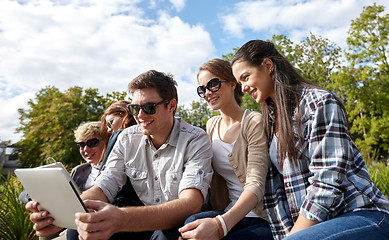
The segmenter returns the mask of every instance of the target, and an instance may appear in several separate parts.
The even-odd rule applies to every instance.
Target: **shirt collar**
[[[173,124],[173,128],[170,134],[165,142],[161,147],[168,144],[174,147],[178,146],[177,145],[178,139],[179,137],[180,127],[182,119],[178,117],[175,117],[174,120]],[[150,136],[144,135],[143,138],[146,144],[151,144],[151,141]]]

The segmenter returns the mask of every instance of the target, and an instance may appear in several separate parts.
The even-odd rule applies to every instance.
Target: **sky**
[[[27,101],[35,98],[35,94],[47,86],[53,86],[65,91],[71,87],[98,88],[100,95],[116,91],[126,91],[128,83],[136,76],[151,69],[173,74],[178,84],[179,105],[185,105],[199,99],[196,93],[196,75],[200,65],[213,58],[220,58],[252,39],[268,40],[277,34],[283,34],[296,43],[306,38],[310,33],[327,39],[345,49],[347,33],[352,20],[358,18],[364,7],[375,3],[385,6],[385,12],[389,13],[389,0],[260,0],[243,1],[233,0],[47,0],[0,0],[0,110],[2,114],[0,122],[0,141],[10,140],[14,143],[22,139],[22,135],[15,132],[16,128],[20,126],[18,108],[28,109]]]

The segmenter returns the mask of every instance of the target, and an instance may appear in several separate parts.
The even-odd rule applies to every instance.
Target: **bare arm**
[[[94,186],[87,190],[82,193],[80,197],[81,197],[82,200],[99,200],[104,202],[108,202],[108,199],[104,193],[102,189],[95,185]]]
[[[297,219],[297,220],[292,229],[288,235],[290,235],[299,231],[317,224],[319,222],[317,221],[313,221],[306,218],[300,214]]]
[[[85,201],[85,206],[96,211],[89,213],[76,213],[76,223],[78,227],[78,231],[82,239],[107,239],[115,233],[122,231],[150,231],[160,229],[168,229],[182,225],[186,218],[195,213],[199,212],[203,201],[203,197],[200,191],[196,189],[184,189],[179,195],[179,199],[174,200],[166,203],[154,206],[130,207],[120,208],[104,203],[97,201]]]
[[[200,219],[193,222],[187,224],[179,229],[183,238],[188,239],[219,239],[219,230],[217,225],[215,221],[211,218],[204,219]],[[244,191],[239,198],[235,205],[228,211],[224,214],[222,216],[227,226],[227,231],[230,231],[233,226],[237,224],[240,220],[244,218],[246,214],[250,212],[256,205],[258,201],[256,195],[249,191]]]
[[[254,209],[258,202],[258,200],[255,194],[249,191],[243,191],[241,195],[235,205],[228,211],[224,214],[222,216],[227,226],[227,231],[230,231],[233,226],[234,226],[247,215],[250,211]]]
[[[161,229],[168,229],[177,227],[183,224],[186,218],[200,211],[203,201],[203,197],[200,191],[196,189],[184,189],[179,195],[179,199],[174,200],[158,205],[145,207],[131,208],[124,208],[124,210],[128,216],[133,216],[127,219],[126,227],[122,230],[143,231]]]
[[[250,113],[247,119],[244,120],[244,124],[242,130],[242,135],[247,143],[247,150],[248,154],[246,159],[240,159],[240,155],[232,155],[243,161],[247,161],[246,180],[244,190],[236,203],[229,211],[222,215],[223,218],[226,223],[228,231],[242,219],[252,210],[256,207],[259,201],[263,198],[264,192],[264,187],[268,170],[268,151],[267,140],[264,129],[262,126],[262,118],[260,114],[256,113]]]

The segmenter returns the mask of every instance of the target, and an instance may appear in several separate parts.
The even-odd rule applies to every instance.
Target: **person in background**
[[[116,233],[125,232],[150,234],[141,238],[136,237],[132,239],[176,239],[180,236],[177,228],[182,224],[186,218],[200,210],[203,201],[206,197],[213,171],[211,165],[212,152],[210,146],[210,142],[204,130],[190,125],[180,119],[174,117],[178,99],[176,85],[172,75],[152,70],[137,76],[129,85],[129,91],[132,95],[132,103],[129,108],[138,125],[124,129],[120,134],[108,158],[105,168],[95,180],[95,185],[81,195],[85,205],[92,212],[86,213],[77,213],[75,221],[78,227],[79,239],[108,239]],[[108,204],[126,182],[127,177],[131,179],[131,184],[144,206],[132,207],[118,207]],[[27,203],[26,208],[32,211],[30,218],[38,235],[43,236],[56,230],[52,224],[53,218],[47,218],[47,211],[38,212],[37,203]]]
[[[103,169],[106,161],[107,161],[109,154],[113,147],[117,139],[117,137],[121,132],[122,130],[131,126],[136,125],[136,122],[128,107],[131,102],[124,100],[120,100],[113,103],[106,109],[101,117],[101,125],[100,134],[109,140],[106,145],[105,154],[102,165]]]
[[[80,154],[86,162],[73,168],[70,175],[73,179],[81,191],[84,191],[88,189],[93,186],[95,178],[96,178],[99,172],[100,168],[103,158],[106,144],[107,140],[100,133],[101,124],[99,120],[94,122],[87,122],[80,124],[78,128],[74,131],[75,141],[79,148]]]
[[[101,135],[100,132],[101,125],[99,121],[89,122],[81,123],[74,132],[75,141],[79,148],[79,153],[86,162],[73,168],[71,172],[71,176],[81,191],[88,189],[92,186],[93,179],[97,176],[104,155],[105,147],[107,141],[106,138]],[[26,191],[23,191],[19,197],[19,199],[24,203],[31,201]],[[97,171],[93,170],[91,169],[97,169]]]
[[[121,100],[113,103],[106,109],[101,117],[101,125],[99,135],[104,139],[109,139],[108,141],[104,141],[105,145],[102,154],[103,158],[99,163],[97,174],[92,175],[94,180],[104,168],[106,162],[114,144],[115,144],[117,137],[123,129],[136,124],[136,122],[128,109],[129,101]],[[128,181],[116,196],[111,203],[117,206],[126,206],[130,205],[137,206],[141,204],[138,198],[132,198],[133,190],[130,183]],[[85,177],[89,179],[89,174],[93,172],[90,165],[83,164],[73,168],[71,175],[76,182],[79,182],[78,186],[85,184]],[[90,188],[94,184],[88,184],[88,188],[83,188],[80,190],[84,191]]]
[[[106,109],[101,117],[100,135],[109,140],[105,146],[104,151],[104,158],[99,167],[98,173],[94,176],[92,185],[88,185],[87,189],[81,189],[84,191],[93,186],[95,178],[104,170],[107,159],[121,131],[126,128],[136,124],[136,122],[130,112],[128,106],[131,102],[123,100],[118,101],[113,103]],[[121,207],[124,206],[142,206],[143,204],[136,195],[129,179],[127,177],[127,182],[117,194],[110,204]],[[84,179],[91,171],[90,167],[83,165],[76,166],[72,171],[72,177],[81,184],[86,181]],[[78,239],[78,231],[69,228],[66,235],[68,240],[74,239]],[[117,234],[116,239],[127,239],[126,233]]]
[[[346,239],[389,239],[389,201],[371,181],[366,165],[358,149],[350,137],[345,110],[340,101],[330,92],[317,86],[301,77],[292,66],[276,49],[273,43],[260,40],[252,40],[243,45],[235,54],[231,62],[234,76],[242,85],[243,92],[248,93],[257,103],[261,103],[263,126],[269,141],[269,150],[270,162],[265,189],[264,206],[275,239],[301,240]]]
[[[136,124],[136,122],[134,118],[131,114],[128,108],[129,103],[131,102],[124,100],[120,100],[118,101],[113,103],[106,109],[101,117],[101,135],[103,136],[107,135],[110,136],[116,131],[120,129],[124,129],[131,126]]]
[[[220,116],[213,117],[207,121],[207,131],[211,139],[213,152],[212,165],[215,172],[211,184],[211,201],[213,209],[220,209],[220,211],[208,211],[197,214],[188,218],[184,227],[180,228],[181,236],[186,239],[236,239],[273,239],[271,231],[264,212],[262,201],[268,166],[267,141],[262,124],[261,113],[246,110],[241,108],[243,92],[233,75],[230,62],[220,59],[212,59],[201,66],[197,76],[199,86],[197,90],[198,95],[205,100],[212,109],[220,111]]]
[[[80,124],[74,132],[75,141],[79,148],[80,154],[85,161],[86,162],[73,168],[71,172],[71,176],[78,187],[82,191],[90,188],[93,184],[94,180],[97,175],[99,171],[99,167],[102,161],[103,154],[104,152],[106,139],[100,135],[100,129],[101,125],[99,121],[93,122],[87,122]],[[46,240],[53,239],[58,237],[64,240],[67,229],[58,228],[56,232],[48,236],[40,237],[40,240]],[[33,202],[29,197],[26,191],[23,191],[19,197],[20,200],[24,203]]]
[[[93,186],[95,178],[98,176],[104,165],[121,129],[134,125],[136,123],[128,108],[129,101],[121,100],[110,105],[101,117],[101,122],[97,121],[93,122],[88,122],[80,124],[78,128],[74,131],[75,141],[79,147],[80,154],[86,162],[73,168],[70,175],[73,179],[81,191],[87,190]],[[132,189],[131,185],[128,181],[114,198],[111,204],[118,206],[129,206],[127,205],[137,206],[142,205],[139,199],[133,197],[134,190]],[[68,229],[66,235],[67,239],[72,239],[78,233],[74,230]],[[58,232],[48,237],[40,239],[51,239],[58,236]],[[21,199],[25,204],[29,201]]]

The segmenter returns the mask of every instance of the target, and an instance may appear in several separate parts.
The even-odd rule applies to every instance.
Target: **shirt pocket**
[[[181,177],[178,173],[177,171],[170,171],[166,172],[166,177],[165,194],[168,194],[170,199],[170,201],[172,197],[173,199],[178,198],[178,194],[180,181]]]
[[[128,176],[134,189],[140,198],[141,198],[141,196],[148,192],[149,188],[147,178],[148,173],[146,170],[142,169],[131,168],[127,168],[126,171],[127,176]]]

